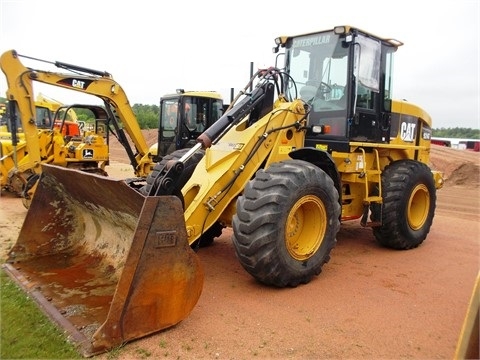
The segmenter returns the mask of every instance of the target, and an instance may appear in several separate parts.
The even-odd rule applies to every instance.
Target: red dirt
[[[168,359],[248,359],[252,358],[289,359],[347,358],[354,359],[452,359],[479,265],[480,153],[433,146],[431,153],[431,167],[445,173],[446,185],[438,191],[437,207],[434,222],[427,240],[417,249],[406,251],[388,250],[377,245],[370,229],[363,228],[356,222],[344,223],[337,237],[338,243],[321,274],[310,283],[296,288],[278,289],[261,285],[245,272],[237,260],[230,240],[231,230],[225,230],[221,238],[216,239],[213,246],[201,249],[198,253],[205,270],[205,283],[199,302],[188,318],[172,328],[130,343],[114,354],[100,354],[99,359],[163,358]],[[15,241],[26,212],[20,200],[2,193],[0,208],[0,241],[2,260]],[[133,176],[121,149],[112,141],[112,164],[108,170],[111,176],[128,177]],[[149,132],[147,137],[151,144],[156,135]]]

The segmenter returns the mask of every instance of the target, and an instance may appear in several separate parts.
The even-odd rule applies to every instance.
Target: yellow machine
[[[2,144],[2,155],[0,159],[1,179],[1,187],[14,192],[23,197],[24,204],[27,208],[33,196],[42,164],[51,164],[84,171],[106,175],[105,168],[109,161],[109,134],[113,134],[125,148],[136,177],[143,179],[151,172],[154,160],[171,151],[188,146],[204,130],[201,128],[190,130],[181,123],[194,116],[207,127],[220,117],[215,108],[224,106],[219,93],[209,92],[184,92],[166,97],[162,102],[182,106],[189,104],[190,112],[179,111],[175,119],[176,124],[172,131],[167,126],[167,117],[161,113],[160,117],[159,138],[162,150],[158,154],[156,149],[149,149],[125,93],[118,83],[107,73],[61,62],[54,62],[57,67],[70,71],[69,73],[59,73],[29,68],[23,65],[20,60],[21,55],[12,50],[4,53],[0,59],[0,66],[6,77],[8,83],[7,98],[10,110],[9,118],[17,120],[10,122],[10,140]],[[96,96],[104,101],[104,106],[76,104],[59,109],[60,104],[42,95],[37,101],[37,108],[33,102],[33,82],[43,83]],[[95,123],[91,130],[80,133],[78,124],[72,123],[74,110],[79,108],[88,113]],[[58,110],[56,118],[52,119],[52,110]],[[56,106],[48,109],[46,105]]]
[[[39,93],[35,100],[35,115],[36,123],[38,128],[49,128],[53,120],[56,111],[64,105],[56,100],[52,99],[41,93]],[[9,123],[7,123],[7,118],[1,120],[0,125],[0,135],[3,139],[12,137],[9,131]],[[69,121],[77,122],[77,116],[73,110],[71,110],[68,115]],[[0,115],[6,115],[7,104],[0,104]],[[17,128],[21,131],[21,123],[17,124]]]
[[[211,91],[185,91],[182,89],[177,89],[176,93],[164,95],[160,100],[160,120],[158,128],[158,141],[150,148],[150,152],[154,157],[154,161],[158,162],[165,156],[179,149],[190,148],[194,146],[199,135],[221,117],[224,107],[222,96],[219,93]]]
[[[480,271],[477,275],[474,285],[472,293],[464,320],[459,338],[458,339],[454,356],[454,360],[473,359],[480,359],[480,343],[479,339],[480,327]]]
[[[57,67],[70,71],[70,73],[58,73],[26,67],[19,59],[23,56],[12,50],[3,53],[0,59],[0,66],[6,77],[8,86],[7,93],[11,126],[13,127],[19,122],[25,138],[24,151],[20,157],[18,148],[10,154],[6,154],[2,162],[2,177],[20,179],[22,194],[28,199],[26,185],[33,176],[42,173],[41,165],[46,163],[93,172],[105,173],[104,169],[109,159],[107,129],[112,128],[117,129],[117,135],[126,149],[137,176],[145,176],[151,171],[151,160],[146,142],[142,135],[138,124],[124,92],[108,73],[80,67],[59,62],[54,62]],[[33,82],[43,83],[98,96],[104,101],[105,107],[96,106],[91,108],[96,124],[92,132],[65,139],[64,124],[60,123],[61,131],[55,123],[43,124],[43,117],[35,113]],[[124,127],[132,138],[136,151],[132,150],[124,133]],[[35,186],[29,186],[28,192],[34,190]]]
[[[55,118],[55,114],[59,109],[64,108],[64,104],[54,99],[47,96],[40,92],[36,97],[35,103],[36,109],[48,109],[50,113],[46,119],[51,121]],[[37,110],[36,113],[37,126],[40,128],[48,127],[46,128],[52,127],[48,124],[44,124],[42,121],[42,112]],[[77,122],[78,120],[77,115],[73,109],[70,109],[66,118],[68,121]],[[60,117],[61,112],[56,116]]]
[[[172,326],[187,317],[199,298],[203,284],[203,269],[194,251],[212,242],[226,226],[233,227],[233,245],[242,267],[261,283],[278,287],[292,287],[306,283],[319,274],[330,258],[342,222],[358,219],[362,225],[371,227],[378,243],[393,249],[412,249],[422,244],[430,230],[436,205],[436,192],[443,184],[442,174],[428,168],[432,119],[418,106],[391,98],[393,54],[402,43],[391,39],[383,39],[353,27],[341,26],[326,31],[277,38],[275,50],[283,64],[256,72],[218,121],[198,136],[196,146],[168,154],[156,165],[141,188],[133,188],[125,182],[45,164],[38,188],[16,243],[4,268],[77,343],[85,357],[100,353],[123,343]]]

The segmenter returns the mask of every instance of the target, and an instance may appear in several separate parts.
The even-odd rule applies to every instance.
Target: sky
[[[357,1],[295,0],[244,0],[237,3],[226,0],[185,0],[181,1],[121,0],[0,0],[0,53],[14,49],[20,54],[50,61],[59,61],[109,72],[125,91],[131,104],[159,105],[160,97],[179,89],[220,91],[226,103],[230,103],[230,89],[234,88],[235,94],[248,83],[252,61],[255,69],[276,64],[272,50],[275,38],[281,35],[293,35],[330,29],[338,25],[351,25],[385,38],[394,38],[404,43],[395,54],[393,98],[404,99],[420,106],[431,115],[434,128],[480,128],[480,0],[440,0],[433,2],[417,0],[390,1],[370,0]],[[100,103],[96,98],[54,87],[43,87],[34,82],[34,90],[64,103],[81,102]],[[5,76],[0,73],[0,96],[4,97],[7,87]],[[52,68],[36,62],[35,68],[47,70]],[[31,63],[21,60],[27,66]]]

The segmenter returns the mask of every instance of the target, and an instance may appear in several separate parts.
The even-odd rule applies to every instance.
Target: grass
[[[73,344],[69,343],[64,335],[48,318],[24,292],[2,271],[0,271],[0,359],[84,359],[76,350]]]

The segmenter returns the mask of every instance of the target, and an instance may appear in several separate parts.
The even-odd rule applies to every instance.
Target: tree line
[[[435,137],[453,138],[474,139],[480,139],[480,129],[476,129],[459,127],[449,128],[432,129],[432,136]]]

